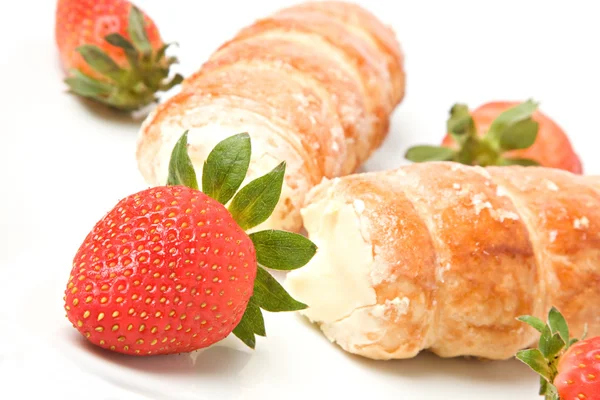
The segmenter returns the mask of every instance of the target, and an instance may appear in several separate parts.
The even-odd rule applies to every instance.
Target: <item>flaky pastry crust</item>
[[[539,167],[474,167],[448,162],[433,162],[408,165],[395,170],[354,175],[325,181],[309,192],[308,206],[323,204],[322,210],[339,210],[342,204],[355,207],[357,223],[366,243],[372,248],[373,261],[363,266],[344,265],[345,269],[364,270],[363,281],[374,293],[370,304],[362,304],[344,315],[326,314],[334,300],[322,301],[318,294],[307,295],[309,287],[318,283],[326,294],[325,278],[332,285],[343,284],[334,276],[320,275],[308,266],[289,275],[287,284],[295,297],[309,305],[311,319],[318,323],[325,334],[347,351],[374,359],[410,358],[425,349],[444,357],[473,356],[491,359],[506,359],[537,341],[540,334],[515,318],[527,314],[545,319],[551,306],[555,306],[565,315],[574,336],[582,335],[586,323],[590,335],[600,335],[600,206],[600,178],[576,175],[562,170]],[[331,229],[341,222],[325,212],[309,218],[335,221]],[[308,235],[318,240],[314,221],[306,220]],[[319,241],[319,252],[324,252],[335,242]],[[348,288],[346,302],[352,301],[353,292]],[[344,235],[335,240],[345,241]]]
[[[322,180],[355,172],[382,142],[388,133],[390,114],[404,97],[405,79],[403,54],[393,32],[365,9],[347,2],[325,1],[302,4],[283,9],[244,28],[232,39],[222,45],[199,70],[184,81],[181,92],[158,106],[144,122],[138,138],[137,151],[138,166],[146,182],[152,185],[164,184],[168,163],[169,152],[184,129],[190,129],[188,141],[197,173],[201,172],[203,158],[209,145],[231,134],[246,132],[253,138],[253,151],[259,153],[252,161],[249,178],[257,178],[284,160],[290,165],[280,201],[275,212],[260,228],[274,228],[298,231],[301,227],[300,208],[309,189]]]

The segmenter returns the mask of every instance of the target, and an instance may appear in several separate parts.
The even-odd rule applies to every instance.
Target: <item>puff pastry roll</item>
[[[310,306],[301,313],[319,325],[326,336],[346,351],[374,359],[410,358],[426,349],[442,357],[472,356],[490,359],[506,359],[537,341],[540,334],[515,318],[526,313],[545,320],[550,307],[556,306],[567,319],[574,336],[580,336],[587,323],[590,336],[600,333],[600,178],[576,175],[561,170],[538,167],[474,167],[448,162],[433,162],[405,166],[396,170],[361,174],[325,181],[311,190],[302,214],[310,238],[320,249],[308,265],[288,274],[285,284],[292,296]]]
[[[281,10],[243,29],[231,40],[220,47],[198,71],[183,82],[181,92],[157,107],[143,123],[137,142],[138,166],[146,182],[151,185],[165,184],[170,153],[184,130],[188,130],[189,153],[197,173],[201,173],[202,165],[210,150],[225,137],[242,132],[250,133],[253,145],[252,158],[247,180],[263,175],[284,160],[287,164],[286,177],[279,204],[270,218],[255,229],[273,228],[297,231],[301,228],[300,210],[308,190],[323,179],[353,173],[384,140],[388,131],[390,114],[404,97],[405,77],[402,52],[393,32],[368,11],[353,4],[342,2],[310,2]]]

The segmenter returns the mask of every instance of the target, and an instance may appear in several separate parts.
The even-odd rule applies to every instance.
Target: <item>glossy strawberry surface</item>
[[[226,337],[239,322],[252,295],[257,266],[255,249],[249,237],[237,224],[223,205],[199,191],[183,186],[164,186],[145,190],[121,200],[112,210],[99,221],[85,239],[74,258],[71,275],[66,289],[65,306],[68,318],[77,330],[92,343],[117,352],[139,355],[185,352],[208,346]]]
[[[554,383],[562,400],[600,400],[600,337],[596,337],[575,343],[561,358],[558,365],[558,375],[554,378]]]
[[[127,27],[129,14],[132,4],[125,0],[58,0],[56,11],[56,24],[55,37],[63,66],[67,69],[77,69],[86,74],[101,79],[101,75],[94,71],[75,50],[79,46],[86,44],[98,46],[103,50],[118,64],[122,66],[128,64],[123,50],[109,44],[105,39],[108,34],[118,33],[126,38],[130,39]],[[159,49],[163,44],[159,31],[152,19],[144,14],[145,20],[147,37],[153,49]]]

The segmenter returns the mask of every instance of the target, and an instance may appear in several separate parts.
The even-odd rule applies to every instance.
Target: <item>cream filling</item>
[[[389,329],[400,323],[402,318],[407,314],[411,305],[408,297],[397,297],[378,304],[374,286],[373,271],[380,267],[380,263],[374,255],[373,246],[370,242],[364,202],[358,199],[348,204],[332,197],[332,192],[336,190],[335,181],[322,199],[313,202],[301,211],[310,238],[318,247],[317,253],[306,266],[288,273],[284,286],[292,296],[308,305],[308,308],[299,312],[310,320],[318,324],[326,337],[332,342],[336,342],[344,349],[349,352],[387,358],[390,354],[380,345],[389,339]]]
[[[309,306],[301,313],[314,322],[325,323],[332,323],[348,317],[357,309],[376,304],[376,294],[370,278],[370,270],[374,261],[372,245],[366,241],[361,233],[360,220],[353,205],[330,199],[325,199],[309,205],[302,210],[305,227],[310,234],[310,238],[318,247],[317,253],[307,265],[288,274],[285,285],[291,295]]]

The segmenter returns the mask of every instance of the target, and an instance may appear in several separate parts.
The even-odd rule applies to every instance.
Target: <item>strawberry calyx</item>
[[[504,111],[494,120],[489,129],[483,136],[478,135],[477,128],[469,110],[465,104],[456,104],[451,108],[449,118],[447,122],[447,130],[455,143],[454,147],[443,146],[418,145],[408,149],[405,155],[406,159],[413,162],[444,161],[452,161],[467,165],[490,166],[494,165],[499,166],[511,165],[534,166],[539,164],[531,159],[514,157],[510,156],[511,151],[529,148],[536,141],[539,125],[532,117],[538,107],[538,103],[528,100]]]
[[[515,357],[527,365],[540,376],[540,389],[539,394],[545,396],[545,400],[561,400],[554,382],[558,372],[558,365],[561,358],[570,347],[577,342],[585,339],[586,335],[585,330],[581,338],[574,338],[569,336],[569,329],[566,320],[556,308],[552,307],[548,314],[548,320],[547,324],[538,318],[532,316],[526,315],[516,318],[537,330],[540,334],[540,336],[537,348],[526,349],[518,352]]]
[[[97,46],[86,44],[79,46],[76,50],[93,70],[103,76],[97,79],[76,69],[72,69],[65,81],[72,93],[101,103],[113,108],[124,111],[135,111],[157,101],[156,92],[169,90],[183,81],[183,75],[177,74],[169,79],[171,66],[179,61],[174,57],[167,57],[166,52],[172,44],[165,44],[157,50],[153,49],[148,38],[143,15],[139,9],[132,5],[128,21],[128,33],[131,40],[118,33],[112,33],[106,36],[105,40],[111,45],[123,50],[129,64],[128,68],[119,65],[104,51]]]
[[[226,138],[214,147],[203,164],[201,189],[194,168],[187,151],[188,131],[185,131],[172,150],[167,181],[167,185],[182,185],[202,192],[224,205],[241,228],[247,230],[257,226],[269,218],[279,201],[285,174],[286,163],[282,162],[271,171],[264,175],[251,181],[240,189],[248,171],[251,155],[251,139],[247,133],[242,133]],[[256,250],[257,271],[252,294],[242,318],[232,333],[248,346],[254,349],[256,341],[255,335],[267,336],[261,309],[271,312],[298,311],[307,308],[306,305],[292,298],[281,285],[266,269],[290,271],[306,265],[316,253],[317,249],[316,245],[302,235],[290,232],[269,229],[248,234]]]

